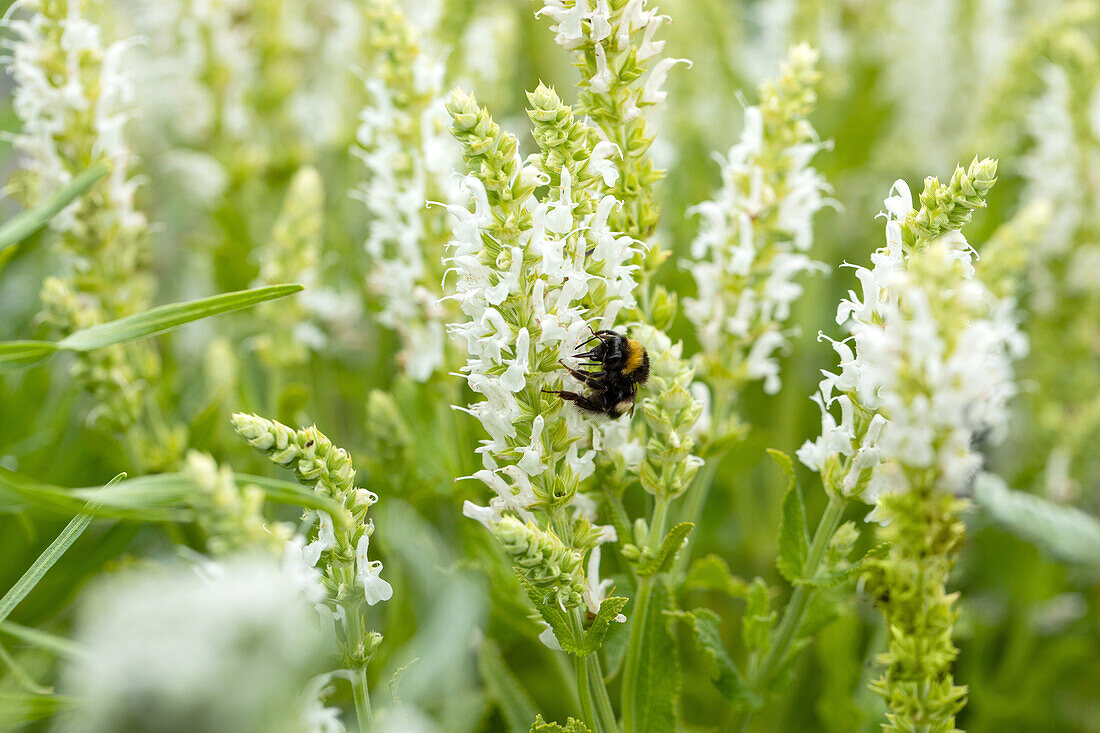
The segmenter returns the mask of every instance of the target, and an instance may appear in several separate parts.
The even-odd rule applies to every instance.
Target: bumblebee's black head
[[[648,379],[650,367],[648,354],[640,342],[610,330],[595,331],[595,337],[600,341],[591,351],[576,355],[589,358],[600,363],[604,371],[634,384],[642,384]]]

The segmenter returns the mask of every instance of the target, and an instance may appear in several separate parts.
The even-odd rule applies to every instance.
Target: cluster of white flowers
[[[255,557],[206,563],[196,568],[172,568],[124,573],[106,580],[90,592],[76,626],[76,638],[84,651],[63,674],[63,687],[84,701],[73,717],[64,718],[63,730],[96,731],[157,731],[167,727],[197,731],[281,731],[287,733],[341,730],[333,724],[335,711],[326,711],[319,702],[320,686],[311,682],[324,665],[326,640],[318,620],[294,579],[271,560]]]
[[[22,167],[34,177],[33,202],[40,201],[65,185],[87,165],[107,161],[112,169],[103,191],[103,211],[112,215],[112,225],[124,229],[143,228],[146,218],[134,208],[134,193],[138,183],[129,170],[134,159],[123,133],[132,113],[135,87],[125,70],[125,57],[134,44],[130,39],[104,45],[100,27],[85,15],[85,2],[74,0],[59,8],[38,0],[27,0],[14,7],[31,13],[3,21],[13,34],[6,64],[16,83],[12,107],[24,125],[13,139],[14,149],[23,157]],[[80,235],[87,222],[81,223],[75,215],[80,203],[76,201],[50,221],[56,231]]]
[[[354,118],[362,98],[355,93],[352,62],[363,44],[362,12],[353,0],[255,0],[160,0],[154,3],[141,3],[121,19],[143,38],[132,68],[140,91],[142,133],[153,150],[169,148],[171,152],[153,159],[197,202],[215,200],[227,182],[268,166],[294,168],[313,159],[312,152],[347,145],[354,130]]]
[[[887,202],[886,246],[872,255],[873,267],[855,269],[864,291],[862,299],[853,292],[838,307],[837,324],[848,324],[850,338],[833,344],[840,358],[840,373],[827,372],[814,399],[822,408],[822,435],[799,449],[798,457],[810,468],[821,472],[832,489],[873,502],[883,492],[903,490],[910,484],[910,471],[933,471],[938,489],[963,494],[982,463],[974,441],[996,435],[1007,422],[1007,402],[1016,392],[1010,360],[1026,351],[1026,342],[1014,323],[1011,300],[998,300],[974,274],[973,253],[960,231],[949,232],[908,253],[902,245],[902,223],[912,212],[910,189],[899,180]],[[839,408],[839,422],[832,409]]]
[[[298,536],[288,541],[285,556],[287,564],[296,567],[300,576],[306,578],[320,575],[317,568],[324,552],[334,550],[338,545],[332,517],[327,512],[317,511],[310,514],[316,516],[316,538],[306,544],[305,537]],[[365,600],[371,606],[392,598],[393,587],[380,575],[384,565],[379,561],[371,561],[368,555],[370,539],[374,532],[373,519],[367,519],[354,551],[354,577],[362,588]],[[365,489],[357,489],[363,504],[368,507],[377,502],[377,495]],[[337,618],[342,618],[342,611],[338,607],[335,612]]]
[[[806,255],[813,242],[812,219],[828,202],[825,196],[830,190],[822,175],[808,163],[824,147],[805,117],[813,103],[812,85],[817,79],[815,50],[804,44],[793,48],[777,82],[763,85],[761,105],[746,108],[743,134],[724,159],[720,158],[722,186],[714,198],[693,208],[702,218],[700,232],[692,244],[688,266],[697,285],[697,297],[685,300],[684,312],[695,328],[712,376],[740,380],[763,379],[765,391],[773,395],[781,386],[776,353],[788,345],[788,333],[784,330],[794,301],[803,293],[795,278],[805,272],[828,269]]]
[[[654,39],[656,32],[669,16],[659,14],[657,8],[647,8],[647,0],[631,0],[621,7],[614,7],[606,0],[549,0],[537,14],[551,18],[557,44],[569,50],[591,47],[594,60],[594,73],[582,82],[592,94],[605,94],[620,82],[617,76],[620,65],[618,56],[632,49],[631,36],[641,31],[643,37],[634,54],[633,62],[642,66],[662,53],[666,42]],[[642,106],[660,104],[667,96],[662,87],[670,70],[679,63],[692,64],[687,59],[662,58],[653,65],[645,82],[627,98],[620,115],[626,122],[637,117]]]
[[[596,196],[594,178],[613,179],[616,173],[608,159],[615,147],[600,143],[590,148],[582,170],[590,185],[579,185],[567,164],[556,170],[543,169],[544,160],[522,165],[514,137],[504,134],[470,97],[456,91],[449,104],[459,134],[465,132],[487,142],[486,149],[495,148],[502,179],[489,172],[495,189],[488,191],[481,177],[469,175],[462,182],[473,203],[472,210],[456,205],[447,207],[456,218],[448,261],[457,277],[453,296],[466,319],[449,327],[451,333],[464,340],[469,356],[462,370],[472,390],[485,398],[464,408],[481,422],[489,436],[479,449],[485,468],[474,475],[497,493],[486,508],[467,503],[463,511],[487,523],[506,508],[522,515],[535,498],[534,488],[551,479],[569,485],[592,474],[600,437],[576,409],[562,409],[559,397],[539,393],[565,379],[569,389],[585,390],[557,364],[593,338],[591,329],[612,328],[620,312],[634,306],[632,267],[629,263],[637,251],[637,242],[609,230],[608,215],[617,204],[613,196]],[[559,124],[556,115],[568,109],[544,86],[532,95],[534,121],[545,110],[549,124]],[[542,201],[530,195],[536,186],[555,179]],[[570,112],[559,123],[573,131],[579,124]],[[496,187],[519,194],[504,203]],[[564,464],[555,470],[553,463],[564,457]],[[592,449],[581,448],[587,436]],[[502,221],[514,228],[503,232]]]
[[[1066,253],[1072,247],[1074,236],[1084,218],[1088,190],[1080,185],[1083,169],[1089,162],[1082,152],[1073,118],[1070,81],[1064,69],[1055,65],[1049,65],[1040,71],[1046,90],[1034,102],[1027,116],[1027,126],[1034,146],[1023,159],[1022,168],[1026,181],[1023,196],[1025,200],[1048,200],[1057,203],[1057,216],[1052,217],[1038,243],[1040,247],[1033,260],[1037,264]],[[1048,282],[1041,289],[1038,307],[1049,307],[1059,288],[1058,283]]]
[[[447,131],[449,124],[442,95],[443,67],[421,43],[414,30],[389,0],[373,0],[370,4],[371,28],[377,28],[378,63],[366,71],[365,85],[370,100],[361,113],[356,146],[351,150],[366,166],[366,178],[351,194],[365,204],[369,217],[369,231],[365,245],[372,264],[366,280],[369,292],[380,301],[379,323],[397,332],[403,346],[397,360],[408,377],[422,383],[444,366],[444,324],[448,312],[439,301],[439,264],[446,235],[445,214],[441,208],[425,206],[427,201],[438,200],[450,205],[462,198],[451,174],[458,161],[457,148]]]
[[[298,559],[307,576],[319,562],[324,570],[324,581],[334,599],[342,603],[354,601],[345,593],[353,578],[362,586],[368,605],[392,598],[392,586],[380,577],[382,563],[368,558],[369,541],[374,531],[373,519],[368,514],[378,499],[377,493],[355,486],[355,471],[347,451],[337,447],[314,426],[296,431],[276,421],[244,413],[235,413],[233,423],[238,434],[274,463],[294,471],[299,481],[339,503],[350,515],[348,525],[338,529],[327,512],[317,511],[316,539],[306,545],[304,538],[294,538],[286,551]]]

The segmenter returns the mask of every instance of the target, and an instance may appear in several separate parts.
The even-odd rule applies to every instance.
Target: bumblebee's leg
[[[605,387],[593,374],[569,367],[564,361],[559,360],[560,365],[567,370],[572,376],[586,385],[595,389],[603,390]]]
[[[572,402],[579,408],[583,410],[596,413],[600,413],[604,412],[604,407],[594,402],[586,396],[575,392],[554,390],[542,390],[543,393],[557,394],[561,399]]]

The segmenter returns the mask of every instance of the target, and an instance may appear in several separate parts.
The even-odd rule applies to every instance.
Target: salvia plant
[[[663,733],[667,731],[1099,731],[1100,431],[1100,5],[1094,0],[1037,3],[655,0],[157,0],[19,0],[2,3],[4,209],[0,219],[0,520],[0,730],[40,731]]]

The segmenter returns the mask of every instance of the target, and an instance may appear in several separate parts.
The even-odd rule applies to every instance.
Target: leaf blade
[[[154,336],[199,319],[243,309],[262,302],[284,297],[303,290],[303,286],[296,284],[283,284],[226,293],[190,301],[159,306],[152,309],[74,332],[57,343],[57,348],[76,351],[87,351]]]
[[[769,449],[768,453],[788,478],[788,484],[783,497],[781,519],[778,537],[778,555],[776,561],[776,566],[781,575],[790,582],[796,582],[801,578],[808,556],[809,540],[805,505],[795,477],[792,459],[781,451]]]
[[[10,365],[15,366],[24,366],[36,363],[49,357],[60,349],[56,344],[44,341],[22,340],[0,342],[0,366]]]
[[[697,649],[708,661],[711,681],[726,700],[735,707],[756,710],[762,706],[764,700],[748,686],[722,641],[720,631],[720,617],[710,609],[698,608],[691,612],[678,614],[679,618],[689,621],[692,627]]]
[[[30,592],[64,553],[68,550],[90,524],[94,515],[90,512],[85,511],[73,518],[69,523],[20,578],[0,599],[0,622],[4,621],[11,612]],[[120,473],[106,485],[110,487],[126,476]]]
[[[677,553],[694,527],[693,522],[681,522],[670,529],[653,557],[639,564],[637,571],[639,576],[648,576],[669,571]]]
[[[1076,508],[1056,504],[1038,496],[1011,489],[998,476],[984,472],[975,480],[974,501],[998,526],[1040,547],[1061,561],[1100,569],[1100,521]]]
[[[0,225],[0,252],[26,239],[47,226],[49,222],[66,207],[89,190],[104,177],[108,174],[109,170],[106,164],[99,164],[84,171],[75,177],[65,186],[53,194],[45,201],[31,209],[22,212]]]

